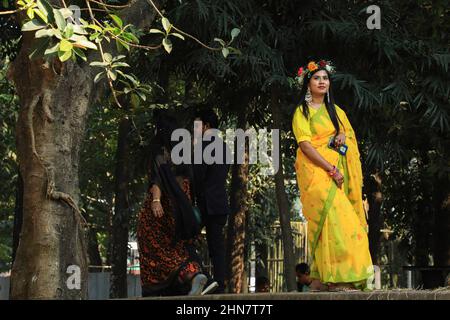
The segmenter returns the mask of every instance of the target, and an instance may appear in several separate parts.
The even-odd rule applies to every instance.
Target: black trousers
[[[215,293],[224,293],[224,285],[226,268],[225,261],[225,246],[224,227],[227,221],[228,215],[208,215],[204,217],[204,221],[206,229],[206,235],[208,247],[209,255],[211,259],[213,267],[213,276],[214,280],[218,282],[219,286]]]

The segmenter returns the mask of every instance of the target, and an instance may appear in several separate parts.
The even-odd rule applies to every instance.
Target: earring
[[[327,91],[327,98],[329,104],[330,102],[330,94],[328,89]]]
[[[305,101],[309,104],[312,102],[312,97],[310,88],[308,87],[305,97]]]

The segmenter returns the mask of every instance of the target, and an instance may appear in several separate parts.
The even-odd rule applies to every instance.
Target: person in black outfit
[[[225,281],[225,250],[224,229],[230,210],[226,188],[226,181],[229,169],[229,164],[226,164],[226,154],[229,150],[221,138],[214,134],[211,129],[217,129],[218,125],[218,118],[212,109],[206,109],[197,112],[195,119],[197,121],[202,121],[202,131],[204,139],[209,141],[194,141],[194,144],[198,143],[202,143],[202,155],[204,149],[212,142],[219,143],[223,147],[222,160],[208,165],[203,158],[201,164],[193,164],[194,174],[196,202],[202,216],[202,221],[206,228],[206,235],[209,253],[213,266],[213,275],[214,279],[219,285],[215,293],[223,293],[225,290],[224,279]],[[215,156],[214,151],[211,155]]]

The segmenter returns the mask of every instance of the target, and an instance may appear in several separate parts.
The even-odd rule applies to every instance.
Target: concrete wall
[[[88,284],[88,300],[100,300],[109,299],[110,279],[110,272],[99,272],[97,273],[89,273]],[[137,275],[127,274],[128,292],[128,298],[141,297],[141,288],[140,277]],[[10,281],[9,277],[0,277],[0,300],[9,300],[9,293]]]

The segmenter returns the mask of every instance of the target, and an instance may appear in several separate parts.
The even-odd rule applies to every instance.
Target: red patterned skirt
[[[180,291],[184,287],[188,288],[190,281],[196,274],[201,272],[200,262],[191,257],[190,250],[193,250],[193,246],[194,240],[175,240],[175,221],[172,214],[173,207],[170,200],[163,193],[160,200],[165,214],[160,218],[155,217],[151,209],[151,205],[153,198],[151,192],[148,192],[144,205],[139,214],[137,231],[140,265],[140,274],[143,292],[151,292],[146,295],[159,295],[182,294]]]

